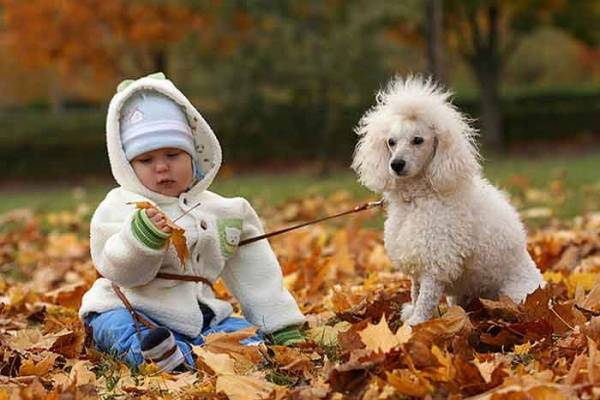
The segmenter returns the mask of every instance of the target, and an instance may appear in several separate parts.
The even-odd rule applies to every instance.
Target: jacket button
[[[184,198],[183,200],[183,204],[186,205],[188,204],[187,198]]]
[[[202,229],[205,230],[207,229],[207,225],[206,221],[202,220],[200,224]]]

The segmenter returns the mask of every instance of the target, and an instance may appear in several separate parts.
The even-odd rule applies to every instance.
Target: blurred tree
[[[443,83],[447,83],[447,76],[444,59],[444,55],[445,43],[443,37],[443,0],[425,0],[425,27],[427,43],[427,48],[428,74],[433,77],[439,82]]]
[[[336,154],[335,132],[342,126],[347,126],[349,142],[355,139],[350,127],[358,120],[359,115],[348,117],[343,113],[357,104],[367,106],[378,86],[388,78],[381,46],[385,26],[397,23],[402,5],[381,0],[374,1],[360,0],[287,0],[275,2],[228,1],[228,7],[213,15],[220,20],[214,22],[213,33],[230,27],[242,27],[226,55],[208,54],[197,68],[206,69],[205,75],[209,77],[195,92],[215,93],[227,111],[225,131],[233,131],[243,126],[245,139],[254,136],[254,146],[260,146],[261,138],[279,139],[269,131],[283,132],[289,127],[294,127],[297,132],[282,139],[290,143],[296,142],[322,161],[322,172],[327,173]],[[299,115],[300,122],[277,120],[277,111],[285,108],[290,118]],[[303,114],[294,114],[294,110],[302,110]]]
[[[592,43],[597,43],[600,12],[600,3],[593,0],[580,0],[576,1],[558,0],[446,0],[444,7],[444,25],[451,49],[458,52],[471,68],[478,84],[480,93],[481,120],[484,143],[492,150],[501,150],[504,145],[499,98],[502,72],[508,59],[516,48],[520,40],[543,24],[560,26],[580,39]]]
[[[112,79],[149,72],[168,70],[168,50],[170,45],[181,40],[195,27],[203,23],[202,16],[194,14],[184,5],[177,1],[73,0],[0,0],[3,11],[3,32],[8,48],[30,69],[55,69],[54,79],[49,86],[49,96],[53,110],[60,110],[63,102],[62,88],[71,85],[80,78],[89,78],[87,84],[92,84]]]

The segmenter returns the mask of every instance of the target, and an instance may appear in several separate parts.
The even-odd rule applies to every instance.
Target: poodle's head
[[[373,191],[380,192],[396,190],[409,187],[409,183],[426,178],[436,192],[450,192],[459,188],[461,184],[480,173],[477,150],[474,144],[475,130],[469,125],[468,121],[449,101],[450,93],[442,90],[431,81],[416,77],[410,77],[406,79],[396,78],[389,83],[386,89],[379,92],[376,97],[377,104],[364,114],[356,129],[359,139],[355,150],[352,168],[358,173],[359,181]]]

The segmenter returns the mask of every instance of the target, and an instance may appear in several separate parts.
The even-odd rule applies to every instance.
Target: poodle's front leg
[[[413,312],[407,322],[410,326],[429,320],[432,316],[435,309],[438,305],[444,290],[444,284],[440,281],[431,276],[426,275],[421,277],[419,287],[418,296],[415,303]]]
[[[411,277],[411,302],[404,303],[402,306],[401,316],[401,320],[404,321],[408,320],[412,316],[418,296],[419,296],[420,286],[418,279],[414,277]]]

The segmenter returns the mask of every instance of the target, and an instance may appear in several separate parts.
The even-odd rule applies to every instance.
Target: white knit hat
[[[180,149],[188,153],[193,159],[195,154],[194,139],[186,116],[182,108],[168,97],[152,90],[143,90],[132,95],[125,103],[121,111],[120,126],[121,140],[126,157],[129,162],[139,155],[149,151],[168,147]]]

